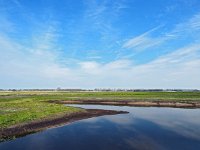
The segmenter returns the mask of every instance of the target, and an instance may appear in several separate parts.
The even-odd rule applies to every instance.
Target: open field
[[[47,91],[19,91],[13,92],[7,91],[9,92],[0,92],[0,102],[4,101],[21,100],[27,99],[43,101],[48,100],[94,100],[98,99],[115,100],[146,100],[171,101],[199,101],[200,99],[200,92],[67,92]]]
[[[103,100],[111,103],[119,101],[121,102],[125,101],[150,102],[156,101],[157,102],[176,102],[187,103],[194,102],[199,104],[200,100],[200,92],[69,92],[47,91],[18,91],[12,92],[8,91],[0,92],[0,129],[4,129],[10,127],[32,122],[33,121],[59,117],[63,115],[87,111],[79,108],[67,107],[58,102],[63,101],[65,102],[70,101],[85,101],[91,101],[99,103]],[[49,103],[50,99],[54,103]]]

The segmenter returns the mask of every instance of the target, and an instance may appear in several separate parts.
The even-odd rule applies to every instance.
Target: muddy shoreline
[[[52,101],[47,101],[51,103],[64,104],[85,104],[102,105],[108,105],[125,106],[129,106],[146,107],[166,107],[183,108],[200,108],[200,102],[194,101],[190,102],[186,101],[178,101],[180,102],[172,101],[151,101],[127,100],[50,100]]]
[[[53,127],[60,126],[60,125],[72,123],[72,122],[80,120],[94,117],[106,115],[111,115],[128,113],[129,112],[121,111],[108,110],[92,109],[86,109],[86,111],[82,112],[78,112],[64,115],[55,117],[53,118],[49,118],[32,122],[14,126],[8,128],[0,129],[0,142],[3,141],[10,139],[12,139],[18,137],[25,136],[25,135],[37,132]]]

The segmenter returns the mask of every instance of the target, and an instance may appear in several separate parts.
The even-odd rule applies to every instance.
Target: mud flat
[[[129,100],[51,100],[50,103],[65,104],[87,104],[108,105],[125,106],[130,106],[147,107],[167,107],[184,108],[200,108],[200,102],[192,102],[182,101],[184,102],[178,101],[180,102],[172,101],[150,101],[144,100],[146,101]]]

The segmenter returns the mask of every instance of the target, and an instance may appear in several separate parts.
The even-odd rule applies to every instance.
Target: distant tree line
[[[57,87],[59,88],[53,89],[0,89],[0,91],[63,91],[76,92],[81,91],[79,92],[84,91],[82,92],[87,91],[92,91],[96,92],[94,91],[100,92],[100,91],[104,92],[108,91],[107,92],[111,91],[116,92],[121,92],[119,91],[124,92],[122,91],[127,92],[200,92],[200,90],[196,89],[122,89],[118,88],[120,89],[103,88],[87,89],[64,89]]]

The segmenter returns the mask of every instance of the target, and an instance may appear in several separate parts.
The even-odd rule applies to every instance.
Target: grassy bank
[[[25,91],[7,92],[3,91],[5,92],[0,92],[0,128],[6,128],[14,125],[32,121],[35,120],[47,118],[52,117],[63,114],[76,112],[83,111],[82,109],[70,107],[66,107],[60,104],[51,104],[46,101],[53,100],[107,100],[111,100],[115,101],[120,100],[128,100],[151,101],[174,101],[179,102],[187,101],[185,102],[196,101],[200,101],[200,92],[64,92],[50,91],[52,92],[44,91]]]
[[[16,125],[27,122],[35,121],[36,120],[40,120],[57,116],[65,114],[73,113],[75,112],[82,111],[84,110],[72,107],[68,107],[58,104],[52,104],[40,101],[41,100],[35,100],[32,98],[10,98],[12,99],[7,98],[5,99],[1,97],[0,104],[0,129],[2,128],[6,128],[11,126]]]

